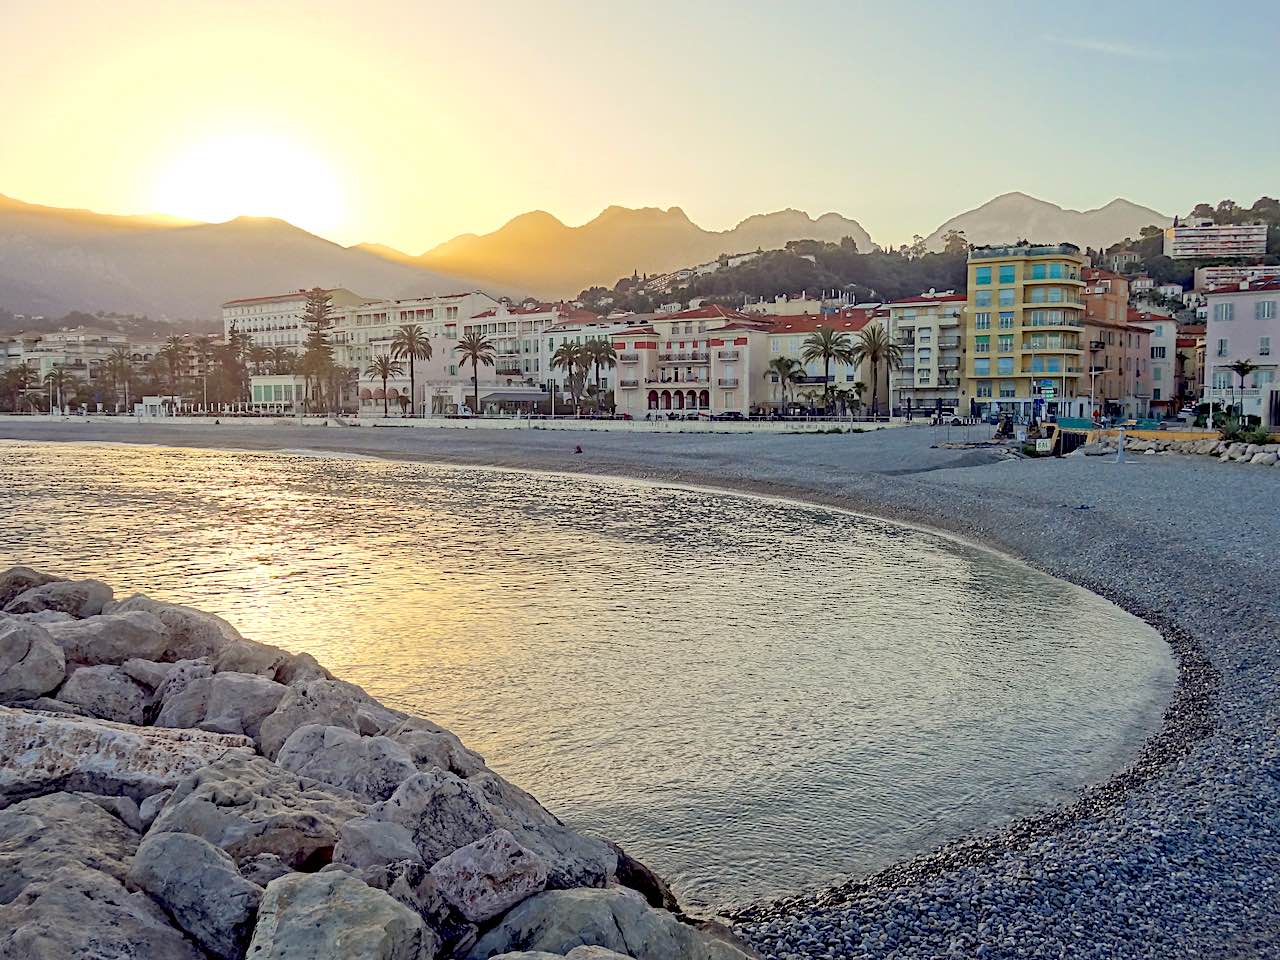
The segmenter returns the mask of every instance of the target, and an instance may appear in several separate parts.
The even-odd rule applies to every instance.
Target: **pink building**
[[[1262,417],[1265,423],[1274,423],[1272,389],[1277,380],[1276,346],[1280,346],[1280,279],[1240,281],[1236,286],[1207,291],[1205,400],[1242,406],[1244,414]],[[1257,366],[1241,387],[1241,378],[1229,368],[1237,361],[1247,361]]]

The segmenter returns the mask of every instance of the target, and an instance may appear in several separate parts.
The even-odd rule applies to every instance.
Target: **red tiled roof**
[[[861,330],[874,318],[874,311],[864,308],[848,308],[838,313],[816,315],[768,316],[772,328],[771,332],[777,334],[811,333],[821,329],[831,329],[841,332],[856,332]]]
[[[654,337],[659,336],[656,330],[650,326],[643,326],[629,329],[625,331],[613,334],[614,337],[631,337],[635,336]]]
[[[1194,347],[1198,345],[1195,337],[1178,337],[1176,340],[1176,345],[1178,348],[1187,347]]]
[[[1188,324],[1180,327],[1179,332],[1181,334],[1193,336],[1206,333],[1206,326],[1203,324]]]
[[[1124,276],[1101,268],[1086,268],[1082,273],[1082,279],[1087,281],[1104,279],[1115,280],[1128,280]]]
[[[307,290],[299,290],[294,292],[283,294],[234,299],[223,303],[222,307],[266,302],[305,299],[308,292]],[[325,293],[331,293],[333,289],[325,289]]]
[[[751,316],[740,311],[717,304],[708,304],[700,307],[662,316],[660,319],[664,321],[673,320],[713,319],[738,320],[751,319]]]
[[[927,295],[922,293],[916,296],[897,299],[891,301],[891,305],[917,304],[915,303],[930,304],[944,302],[964,302],[968,299],[966,294]]]
[[[1280,290],[1280,278],[1270,278],[1266,279],[1257,279],[1250,281],[1216,287],[1204,291],[1205,296]]]

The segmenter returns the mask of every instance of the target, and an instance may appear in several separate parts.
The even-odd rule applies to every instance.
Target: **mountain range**
[[[495,295],[569,297],[592,285],[608,286],[633,272],[654,275],[712,260],[719,255],[782,247],[789,240],[812,239],[836,242],[849,235],[863,252],[873,248],[872,239],[857,221],[830,212],[815,219],[797,209],[750,216],[728,231],[709,231],[692,222],[681,209],[609,207],[585,225],[571,228],[542,210],[523,214],[488,235],[464,234],[416,256],[374,243],[344,247],[277,219],[244,217],[222,223],[199,223],[164,217],[117,216],[31,204],[0,196],[0,307],[16,313],[60,316],[73,310],[147,314],[154,320],[164,317],[194,329],[219,327],[219,304],[235,297],[275,293],[316,285],[345,287],[366,296],[399,298],[482,287]],[[931,249],[940,249],[949,230],[958,229],[973,243],[1012,242],[1022,238],[1103,246],[1138,233],[1143,226],[1168,224],[1169,217],[1119,198],[1096,210],[1074,212],[1020,193],[1009,193],[947,221],[926,239]]]

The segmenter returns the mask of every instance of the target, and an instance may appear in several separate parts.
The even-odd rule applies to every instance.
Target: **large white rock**
[[[226,671],[258,675],[273,680],[277,680],[277,673],[290,657],[289,653],[282,648],[250,640],[239,640],[224,647],[215,659],[213,664],[215,672],[222,672]]]
[[[514,951],[543,951],[561,955],[584,944],[600,947],[640,960],[751,960],[752,955],[742,948],[679,921],[672,913],[649,907],[641,895],[622,886],[603,889],[583,888],[542,892],[522,902],[509,911],[496,926],[479,939],[468,955],[469,960],[483,960]]]
[[[139,593],[126,599],[112,604],[106,609],[110,614],[138,610],[148,612],[159,618],[169,630],[169,645],[162,659],[172,661],[213,657],[229,644],[242,639],[233,627],[220,617],[182,605],[156,601]]]
[[[359,960],[432,960],[434,944],[418,915],[387,894],[340,870],[313,874],[291,874],[268,883],[247,955],[252,960],[318,960],[324,958]]]
[[[20,594],[35,587],[60,580],[60,578],[37,571],[29,567],[19,565],[8,568],[0,573],[0,611]]]
[[[145,709],[150,697],[150,693],[118,666],[106,664],[75,669],[58,692],[56,699],[79,707],[94,717],[141,726],[145,718]]]
[[[262,854],[274,854],[292,869],[316,869],[330,862],[343,822],[365,815],[365,805],[348,792],[295,775],[261,758],[229,754],[205,766],[178,785],[148,833],[181,832],[192,833],[227,851],[238,864]]]
[[[288,770],[346,789],[367,800],[378,801],[387,799],[402,782],[418,772],[408,751],[395,741],[384,736],[362,737],[357,733],[342,727],[309,724],[296,729],[283,744],[276,758],[278,764]]]
[[[347,821],[342,825],[339,839],[334,851],[334,862],[358,869],[409,860],[421,862],[421,857],[408,829],[401,824],[362,817]]]
[[[62,649],[68,661],[93,665],[100,664],[120,664],[132,658],[156,660],[164,653],[168,643],[168,630],[157,617],[142,611],[128,612],[93,616],[86,619],[47,624],[46,628],[53,639]]]
[[[57,688],[65,677],[65,661],[62,651],[42,627],[20,620],[5,617],[0,619],[0,701],[12,701],[36,698]]]
[[[421,718],[408,718],[388,731],[387,735],[408,750],[416,766],[421,770],[437,767],[465,778],[481,772],[486,768],[483,757],[464,746],[456,735],[449,731]]]
[[[214,732],[241,734],[256,738],[262,720],[274,711],[288,688],[264,677],[233,672],[224,672],[205,677],[194,678],[175,694],[165,696],[155,722],[156,726],[175,727],[196,727]]]
[[[547,877],[546,867],[538,856],[520,845],[508,831],[500,829],[451,853],[431,866],[430,871],[440,892],[468,921],[483,923],[545,888]]]
[[[300,727],[310,724],[340,727],[358,732],[359,689],[351,685],[332,680],[314,679],[290,686],[274,712],[262,721],[258,741],[262,753],[271,759],[275,759],[280,749],[291,734]]]
[[[438,890],[435,879],[420,860],[412,859],[367,867],[357,873],[369,885],[386,892],[419,915],[437,942],[437,954],[441,956],[456,956],[466,952],[475,942],[480,928],[466,920]]]
[[[0,903],[8,903],[30,883],[48,879],[63,866],[77,864],[123,881],[139,840],[137,834],[96,804],[84,797],[66,793],[52,793],[15,804],[0,811]]]
[[[470,783],[444,771],[434,769],[406,779],[388,800],[374,805],[369,811],[368,820],[396,823],[408,831],[420,857],[428,866],[457,849],[491,833],[498,826],[486,800]]]
[[[131,658],[122,662],[121,667],[132,679],[154,691],[160,687],[176,665],[172,663],[165,663],[137,658]]]
[[[154,794],[173,787],[199,769],[231,751],[247,759],[252,756],[252,743],[244,738],[186,730],[164,730],[116,723],[97,719],[37,713],[0,707],[0,794],[0,806],[37,795],[62,790],[127,796],[139,803]]]
[[[5,612],[21,614],[51,610],[67,613],[77,618],[93,616],[102,612],[105,604],[111,601],[112,589],[98,580],[87,579],[78,581],[55,581],[33,587],[20,593],[5,606]]]
[[[127,877],[128,887],[142,890],[162,906],[169,917],[207,952],[222,960],[237,960],[242,956],[252,932],[262,888],[244,879],[228,854],[199,837],[183,833],[163,833],[147,836],[138,847]]]
[[[142,893],[129,893],[113,876],[69,863],[44,880],[29,884],[14,900],[0,907],[0,960],[192,960],[207,960],[200,950],[169,922],[160,907]]]

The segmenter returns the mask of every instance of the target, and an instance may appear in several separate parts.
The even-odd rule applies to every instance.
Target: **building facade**
[[[482,291],[476,291],[398,300],[373,300],[346,307],[335,312],[335,325],[332,333],[336,363],[364,370],[374,357],[390,353],[390,344],[399,328],[405,325],[419,325],[432,342],[437,341],[457,342],[459,326],[475,315],[502,306],[501,302]]]
[[[1280,279],[1280,265],[1255,264],[1246,266],[1215,265],[1198,267],[1194,272],[1194,286],[1196,291],[1202,292],[1213,288],[1238,285],[1241,281],[1252,280]]]
[[[872,304],[825,313],[799,316],[785,315],[767,315],[761,318],[769,323],[769,360],[785,356],[801,366],[803,371],[795,383],[788,385],[788,395],[808,407],[821,406],[829,382],[832,390],[850,390],[861,384],[860,400],[870,405],[872,398],[872,372],[867,361],[857,364],[831,363],[828,373],[822,360],[804,360],[805,341],[816,332],[826,329],[845,334],[852,343],[856,343],[862,330],[878,320],[879,305]],[[781,390],[776,373],[766,374],[767,393],[752,402],[754,406],[776,408],[781,404]],[[881,382],[876,393],[882,408],[887,404],[888,369],[882,364],[878,374]]]
[[[966,294],[932,292],[888,303],[887,329],[891,340],[899,346],[902,354],[901,366],[890,373],[890,400],[899,412],[932,410],[965,415],[969,413],[968,396],[963,383],[966,332],[965,317]]]
[[[1176,322],[1170,317],[1144,311],[1131,310],[1129,316],[1130,325],[1137,329],[1149,329],[1149,367],[1150,411],[1153,416],[1168,416],[1177,413],[1180,399],[1177,377],[1177,349],[1178,331]]]
[[[1266,254],[1267,238],[1267,227],[1265,223],[1238,224],[1215,224],[1211,219],[1195,219],[1180,223],[1176,218],[1174,224],[1164,230],[1163,254],[1173,258],[1260,257]]]
[[[996,247],[973,247],[969,253],[964,364],[964,383],[972,412],[982,414],[1005,412],[1023,415],[1066,412],[1070,403],[1080,397],[1085,353],[1082,341],[1083,298],[1085,259],[1076,245],[1065,243],[1053,245],[1022,244]]]
[[[1259,416],[1266,422],[1271,422],[1266,404],[1272,385],[1277,382],[1277,350],[1280,346],[1280,279],[1239,282],[1236,287],[1207,291],[1208,316],[1205,337],[1206,352],[1204,400],[1239,406],[1245,415]],[[1245,360],[1257,368],[1243,378],[1231,369],[1232,364]]]
[[[302,319],[305,307],[307,290],[299,290],[289,293],[232,300],[222,304],[224,337],[230,338],[233,325],[239,334],[250,336],[254,345],[268,347],[286,347],[297,352],[302,350],[307,331]],[[331,297],[336,319],[343,309],[367,302],[364,298],[344,288],[327,289]]]

